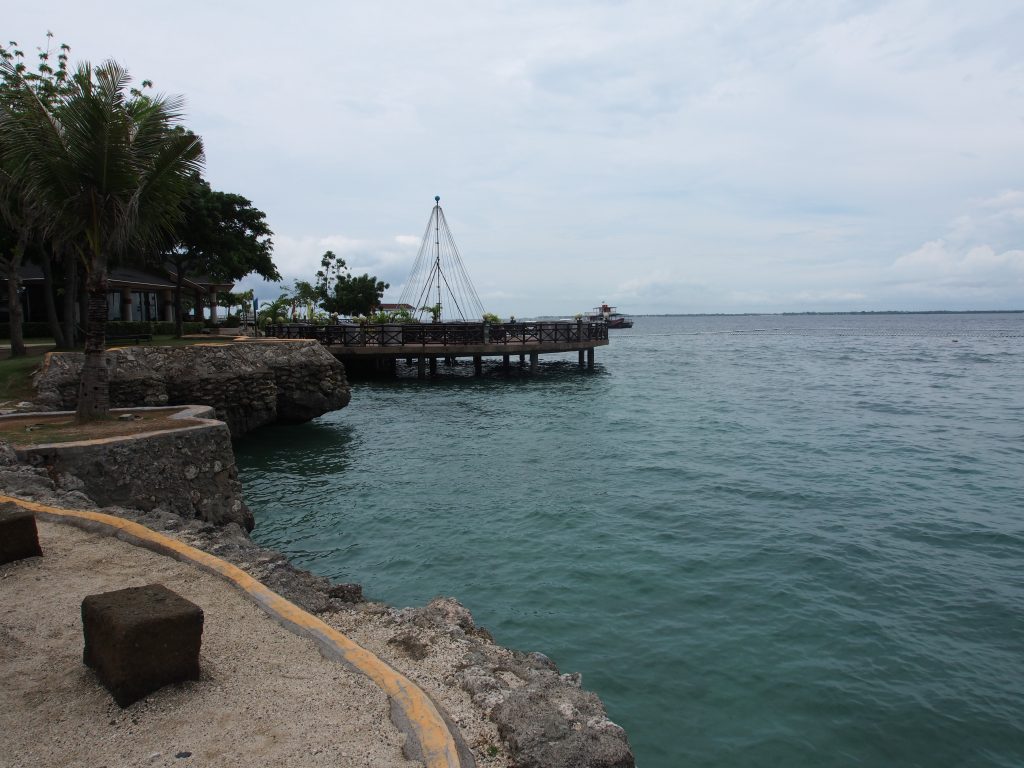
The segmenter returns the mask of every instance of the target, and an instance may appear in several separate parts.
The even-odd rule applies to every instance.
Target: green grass
[[[10,401],[15,402],[31,400],[35,397],[35,391],[31,382],[31,375],[42,360],[42,353],[30,353],[27,357],[0,360],[0,402]]]

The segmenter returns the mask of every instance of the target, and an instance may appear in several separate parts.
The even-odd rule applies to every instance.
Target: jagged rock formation
[[[214,343],[180,347],[126,347],[107,350],[112,407],[131,407],[199,404],[214,407],[217,418],[226,422],[234,438],[270,422],[299,423],[348,405],[350,394],[343,366],[315,340],[262,340],[232,343]],[[34,381],[38,394],[37,403],[46,409],[69,410],[76,408],[79,375],[83,361],[81,352],[49,353]]]
[[[580,674],[561,674],[553,661],[539,653],[524,653],[496,645],[488,632],[476,626],[469,611],[452,598],[437,598],[423,608],[405,610],[403,618],[415,626],[471,639],[455,678],[475,704],[497,725],[499,735],[505,740],[518,768],[634,768],[634,759],[625,731],[608,719],[598,695],[582,688]]]

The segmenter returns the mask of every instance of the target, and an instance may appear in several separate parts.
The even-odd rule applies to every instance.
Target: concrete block
[[[84,663],[93,669],[121,707],[125,707],[165,685],[199,678],[199,656],[204,616],[201,608],[158,583],[88,596],[81,603],[84,638]]]
[[[25,558],[42,555],[38,539],[38,534],[34,515],[13,504],[7,504],[0,508],[0,565]]]

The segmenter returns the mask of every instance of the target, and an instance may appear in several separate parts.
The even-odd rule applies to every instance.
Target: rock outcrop
[[[525,653],[496,645],[488,632],[476,626],[469,611],[453,598],[437,598],[423,608],[405,609],[400,617],[417,627],[447,633],[470,641],[455,678],[480,710],[494,723],[520,768],[634,768],[635,762],[625,731],[608,718],[600,698],[594,693],[582,688],[580,674],[561,674],[553,661],[541,653]]]
[[[350,394],[343,366],[315,340],[254,340],[245,342],[200,344],[180,347],[126,347],[107,350],[112,408],[196,404],[212,406],[218,418],[227,424],[233,438],[271,422],[300,423],[348,405]],[[57,410],[71,410],[77,406],[78,381],[84,357],[81,352],[49,352],[35,380],[39,406]]]

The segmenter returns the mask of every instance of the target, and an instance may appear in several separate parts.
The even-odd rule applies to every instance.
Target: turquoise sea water
[[[462,367],[441,381],[356,384],[350,407],[303,426],[261,430],[236,446],[246,495],[257,516],[256,538],[318,573],[363,584],[368,596],[398,605],[421,604],[438,594],[456,595],[502,644],[547,653],[566,671],[578,671],[629,734],[641,768],[695,766],[1024,766],[1024,314],[638,318],[633,330],[614,332],[593,373],[578,371],[574,356],[543,358],[540,377],[470,379]]]

